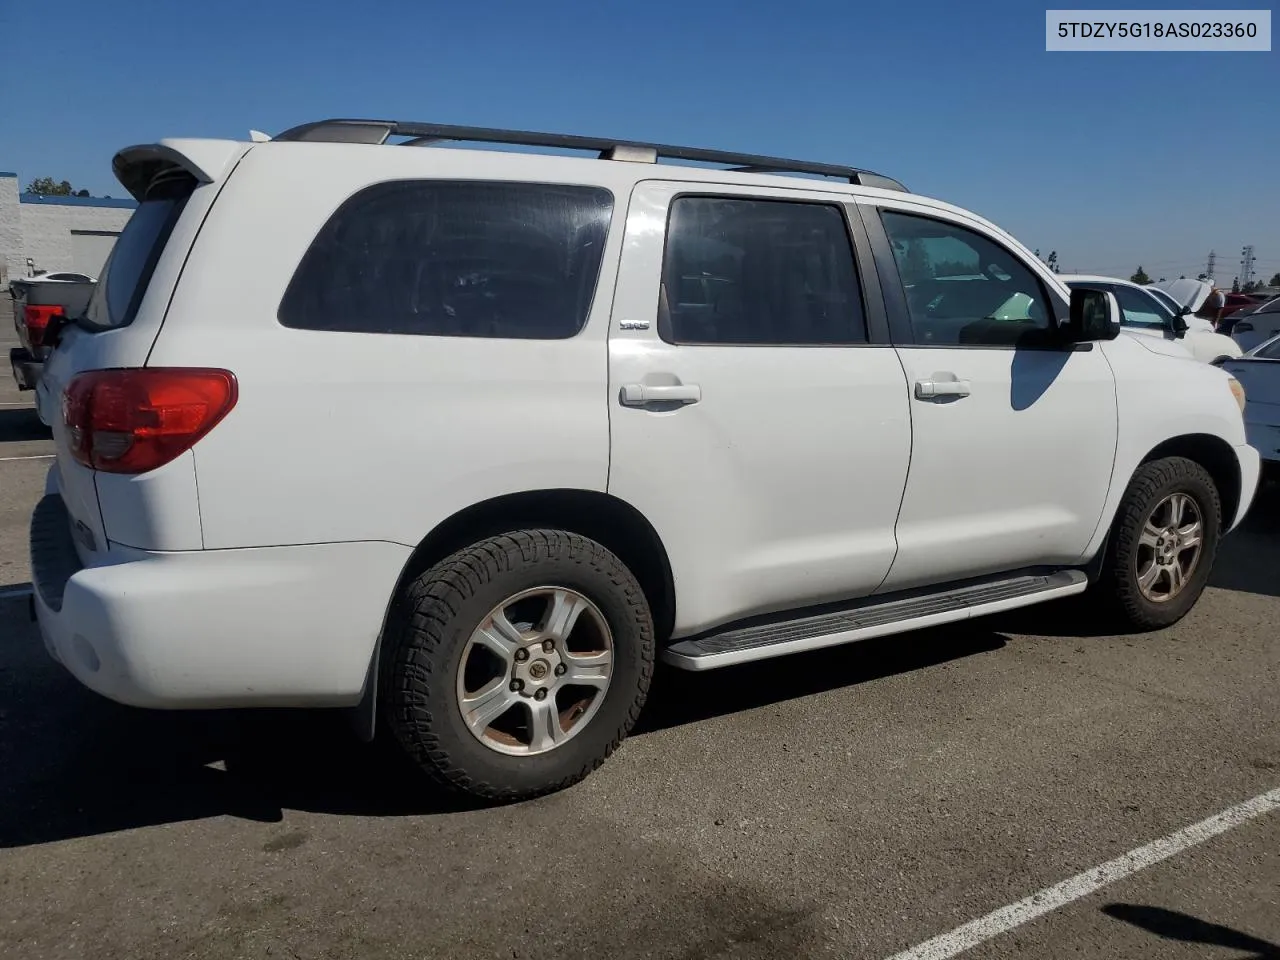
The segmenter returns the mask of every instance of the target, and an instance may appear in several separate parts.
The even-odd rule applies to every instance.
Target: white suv
[[[172,140],[119,152],[114,171],[140,205],[117,243],[86,316],[62,329],[39,393],[59,451],[32,523],[33,606],[50,653],[85,685],[114,700],[152,707],[352,707],[371,736],[375,717],[430,774],[451,785],[494,799],[532,796],[578,781],[625,737],[646,699],[655,658],[697,671],[934,625],[1086,592],[1141,629],[1178,621],[1202,592],[1221,536],[1245,516],[1258,482],[1259,454],[1246,444],[1238,382],[1159,339],[1120,337],[1114,294],[1066,287],[1023,246],[986,220],[861,170],[683,148],[424,124],[334,120],[297,128],[266,142]],[[453,140],[592,151],[587,157],[440,146]]]

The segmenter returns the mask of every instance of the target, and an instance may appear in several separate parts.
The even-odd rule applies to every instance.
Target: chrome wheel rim
[[[465,725],[482,744],[499,753],[520,756],[544,754],[559,747],[582,731],[602,705],[612,677],[614,658],[613,636],[600,609],[580,592],[560,586],[542,586],[514,594],[490,610],[469,637],[457,669],[456,686],[457,703]]]
[[[1183,493],[1173,493],[1161,500],[1150,513],[1141,531],[1135,558],[1135,572],[1139,589],[1145,598],[1156,603],[1168,602],[1181,594],[1197,568],[1202,554],[1204,526],[1201,511],[1193,497]]]

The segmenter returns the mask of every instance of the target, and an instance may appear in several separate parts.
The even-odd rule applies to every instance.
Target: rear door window
[[[387,182],[368,187],[348,199],[320,230],[288,285],[277,316],[285,327],[322,331],[486,338],[563,339],[576,335],[585,325],[597,283],[613,205],[613,195],[606,189],[587,186],[505,182],[424,180]]]
[[[149,284],[153,272],[171,232],[196,185],[194,179],[184,173],[157,177],[114,244],[84,318],[92,327],[105,329],[125,326],[132,322]]]
[[[659,335],[673,344],[838,345],[865,343],[867,339],[862,299],[845,216],[839,206],[817,203],[687,195],[673,200],[669,216],[659,307]]]

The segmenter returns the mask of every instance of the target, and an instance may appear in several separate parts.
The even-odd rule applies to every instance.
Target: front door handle
[[[689,404],[698,402],[701,398],[700,386],[696,384],[654,385],[639,383],[629,383],[621,386],[620,401],[625,406],[641,406],[652,403],[671,402]]]
[[[920,399],[928,399],[948,396],[965,397],[970,395],[970,382],[966,380],[939,380],[928,379],[915,381],[915,396]]]

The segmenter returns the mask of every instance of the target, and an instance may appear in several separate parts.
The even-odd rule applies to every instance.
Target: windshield
[[[159,257],[191,191],[192,184],[185,179],[181,181],[171,180],[152,189],[135,211],[116,241],[104,267],[100,280],[82,318],[93,329],[121,328],[132,322]]]
[[[1145,291],[1155,297],[1158,301],[1169,309],[1175,315],[1180,314],[1183,308],[1173,297],[1166,292],[1156,287],[1144,287]]]

